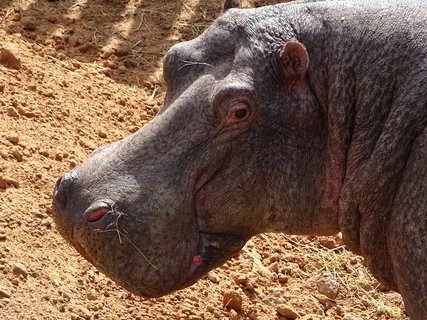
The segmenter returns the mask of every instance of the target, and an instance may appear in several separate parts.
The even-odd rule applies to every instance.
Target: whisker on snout
[[[137,245],[136,245],[124,234],[125,230],[121,231],[119,229],[119,219],[124,216],[124,214],[120,212],[115,211],[112,207],[111,209],[115,215],[116,213],[117,215],[116,220],[108,225],[107,226],[104,230],[99,229],[95,229],[96,232],[101,233],[112,232],[116,232],[119,240],[119,244],[123,245],[121,237],[122,237],[128,241],[142,256],[148,263],[151,266],[158,271],[159,269],[148,259]]]

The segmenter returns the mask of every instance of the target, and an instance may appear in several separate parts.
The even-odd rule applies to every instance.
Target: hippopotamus
[[[218,267],[237,253],[252,236],[265,232],[281,232],[298,235],[329,235],[341,232],[347,247],[364,258],[369,269],[380,282],[402,294],[407,312],[414,320],[426,319],[427,307],[427,5],[424,0],[403,1],[387,0],[350,1],[342,0],[287,3],[253,9],[240,9],[231,4],[198,38],[173,45],[164,57],[163,71],[167,90],[163,105],[157,115],[137,132],[119,141],[96,149],[83,164],[59,179],[54,190],[54,215],[59,231],[81,254],[101,271],[131,292],[147,297],[158,297],[191,285],[213,268]]]

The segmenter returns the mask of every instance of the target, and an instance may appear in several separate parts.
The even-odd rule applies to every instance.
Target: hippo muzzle
[[[188,180],[167,176],[162,168],[169,167],[174,160],[168,157],[157,159],[158,163],[145,159],[146,169],[135,170],[135,163],[143,161],[131,156],[125,161],[119,156],[128,152],[143,133],[140,132],[121,141],[95,151],[83,165],[59,178],[54,189],[54,217],[59,231],[83,256],[105,274],[130,291],[146,297],[157,297],[192,284],[208,271],[222,264],[236,253],[244,244],[248,237],[227,233],[212,233],[201,230],[195,205],[194,192],[197,182],[207,178],[193,178],[194,174],[188,173]],[[182,190],[192,190],[185,194]]]

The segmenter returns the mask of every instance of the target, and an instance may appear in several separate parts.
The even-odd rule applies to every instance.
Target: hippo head
[[[315,208],[323,194],[318,184],[325,170],[322,166],[324,139],[321,113],[307,81],[308,55],[304,45],[297,40],[294,32],[271,10],[262,8],[253,10],[232,9],[224,13],[199,38],[173,46],[164,58],[164,77],[168,88],[163,107],[155,118],[134,134],[122,140],[95,150],[85,163],[57,181],[54,193],[55,220],[62,235],[87,259],[104,273],[132,292],[149,297],[160,296],[189,285],[236,254],[250,237],[261,232],[270,231],[306,232],[316,224]]]

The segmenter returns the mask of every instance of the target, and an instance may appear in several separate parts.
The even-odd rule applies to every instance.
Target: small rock
[[[49,218],[46,218],[41,221],[41,225],[46,226],[44,227],[50,228],[52,225],[52,219],[48,217]]]
[[[323,236],[317,237],[317,239],[321,245],[329,249],[333,249],[339,247],[343,245],[343,242],[341,233],[336,234],[338,235],[326,237]]]
[[[60,161],[64,160],[63,159],[63,155],[61,153],[57,152],[55,155],[55,160]]]
[[[210,281],[216,284],[218,284],[220,280],[219,279],[218,275],[215,272],[211,271],[210,271],[207,276]]]
[[[99,137],[102,138],[107,138],[107,134],[105,132],[101,131],[99,131],[98,134]]]
[[[28,272],[26,268],[23,264],[19,263],[15,263],[12,270],[13,274],[17,275],[17,276],[21,275],[25,278],[29,277],[28,276]]]
[[[0,157],[4,159],[5,160],[7,160],[8,156],[8,153],[4,150],[0,150]]]
[[[99,72],[107,76],[110,76],[111,74],[111,69],[109,68],[103,68],[99,70]]]
[[[23,159],[23,155],[20,150],[16,147],[14,147],[10,152],[12,156],[14,156],[18,162],[21,162]]]
[[[238,274],[234,279],[234,280],[236,283],[245,285],[247,281],[248,278],[247,277],[245,274]]]
[[[296,319],[300,317],[300,315],[290,306],[286,304],[280,304],[276,309],[277,313],[284,317],[288,319]]]
[[[322,277],[318,280],[316,284],[319,292],[323,294],[330,299],[334,300],[337,296],[339,292],[340,288],[340,286],[338,282],[333,278],[331,274],[327,273],[324,273]]]
[[[16,180],[15,179],[7,178],[0,176],[0,189],[5,189],[9,187],[9,185],[13,185],[15,188],[19,188],[19,182]]]
[[[33,18],[31,17],[23,17],[21,20],[22,26],[23,24],[23,29],[27,31],[35,31],[36,29],[37,28]]]
[[[30,118],[34,118],[38,116],[38,114],[34,112],[30,111],[26,111],[25,114],[26,117]]]
[[[129,132],[132,133],[134,133],[138,131],[140,128],[137,126],[132,126],[129,128]]]
[[[49,157],[50,156],[49,151],[45,150],[41,150],[40,153],[42,155],[46,157]]]
[[[43,219],[48,217],[47,216],[44,212],[38,211],[34,213],[34,216],[37,218]]]
[[[231,311],[230,309],[229,318],[231,320],[236,320],[238,319],[238,315],[236,311],[232,309]]]
[[[269,267],[270,271],[275,272],[273,273],[278,273],[279,269],[278,268],[278,264],[279,263],[276,262],[272,263]]]
[[[86,308],[82,306],[78,305],[76,305],[72,307],[72,312],[73,312],[80,317],[87,320],[90,320],[91,316],[91,312]]]
[[[51,36],[55,43],[58,44],[62,43],[66,37],[64,35],[64,30],[62,29],[56,29]]]
[[[0,298],[10,298],[11,296],[11,292],[8,288],[2,287],[0,287]]]
[[[78,69],[81,68],[81,63],[77,61],[72,61],[72,65],[76,68]]]
[[[69,166],[70,170],[75,168],[77,166],[77,162],[74,160],[70,160],[69,162]]]
[[[272,277],[272,273],[268,268],[261,264],[257,264],[259,265],[256,265],[255,270],[261,277],[265,277],[271,279]]]
[[[113,61],[107,60],[103,62],[103,67],[104,67],[112,69],[117,69],[118,67],[117,63]]]
[[[247,280],[245,284],[246,288],[250,290],[254,290],[257,285],[258,278],[255,274],[251,273],[248,276]]]
[[[86,295],[87,299],[93,301],[93,300],[97,300],[97,295],[95,291],[92,290],[86,293],[88,294]]]
[[[225,307],[233,309],[237,311],[241,310],[242,306],[242,298],[240,295],[240,294],[233,290],[228,290],[223,293],[223,304]]]
[[[287,242],[285,244],[284,242],[284,246],[283,244],[285,250],[289,251],[293,249],[293,245],[291,243]]]
[[[321,294],[317,294],[316,296],[315,294],[315,298],[319,301],[319,303],[325,306],[329,303],[330,303],[330,300],[325,295]]]
[[[4,48],[0,48],[0,63],[11,67],[18,70],[21,68],[21,63],[19,59],[9,50]]]
[[[4,178],[0,176],[0,189],[6,189],[7,187],[7,179]]]
[[[42,91],[41,92],[42,95],[49,98],[54,98],[55,96],[54,91],[52,89],[48,88],[49,89],[46,89]]]
[[[326,238],[319,239],[319,243],[323,246],[329,249],[333,249],[337,247],[339,247],[338,246],[334,239],[324,237]]]
[[[90,141],[89,140],[85,140],[81,139],[79,140],[79,144],[83,147],[87,148],[93,151],[94,150],[96,149],[96,145]]]
[[[288,282],[289,281],[289,277],[281,273],[278,274],[278,279],[279,283],[282,283],[283,284]]]
[[[60,52],[61,53],[58,53],[56,57],[57,59],[62,61],[66,59],[66,55],[64,53]]]
[[[105,49],[104,48],[100,56],[103,59],[108,59],[112,54],[113,56],[114,52],[113,48],[109,47]]]
[[[209,313],[213,313],[215,310],[215,308],[213,306],[209,305],[206,306],[206,311],[211,312]]]
[[[11,134],[11,135],[6,136],[6,139],[13,144],[18,144],[19,140],[19,136],[15,134]]]
[[[111,44],[112,47],[116,56],[122,56],[127,55],[130,51],[130,46],[126,42],[118,40],[113,40]]]
[[[13,107],[9,107],[7,110],[7,114],[11,117],[18,118],[19,116],[19,114],[17,110]]]

